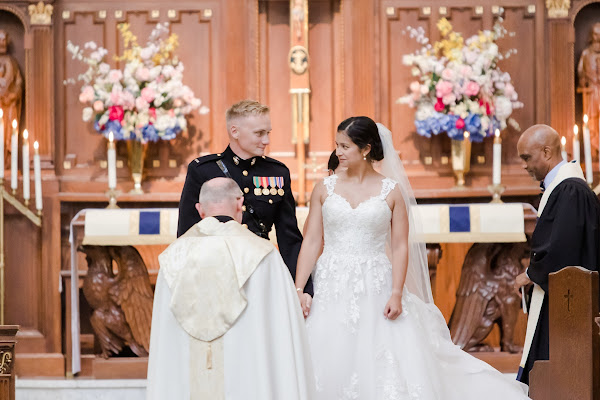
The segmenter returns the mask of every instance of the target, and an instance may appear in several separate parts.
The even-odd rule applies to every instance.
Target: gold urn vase
[[[148,144],[137,140],[127,140],[128,162],[134,184],[134,188],[129,192],[132,194],[143,194],[142,186],[141,186],[143,178],[144,166],[144,162]]]
[[[456,183],[455,189],[465,189],[465,174],[469,172],[470,168],[471,148],[471,142],[466,132],[464,140],[459,140],[451,139],[451,147],[452,167],[455,175]]]

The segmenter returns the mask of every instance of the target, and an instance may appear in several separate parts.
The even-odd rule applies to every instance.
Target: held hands
[[[518,293],[520,294],[520,288],[524,286],[526,286],[532,283],[532,282],[529,278],[525,272],[516,276],[514,286],[514,290]]]
[[[383,312],[385,318],[391,320],[395,320],[402,312],[402,292],[394,290],[384,309],[384,314]]]
[[[297,291],[297,292],[304,317],[305,319],[309,314],[312,303],[312,298],[308,293],[304,293],[300,291]]]

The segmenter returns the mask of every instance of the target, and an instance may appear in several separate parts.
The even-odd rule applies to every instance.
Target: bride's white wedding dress
[[[385,320],[383,312],[392,290],[392,267],[385,250],[392,214],[385,199],[397,183],[387,178],[383,179],[381,193],[353,207],[334,191],[337,176],[333,175],[324,179],[328,195],[322,207],[324,235],[324,248],[313,274],[315,293],[307,325],[317,385],[317,400],[396,400],[400,399],[453,400],[495,400],[528,399],[521,384],[504,376],[487,364],[469,355],[452,343],[444,318],[435,305],[426,303],[405,288],[402,297],[403,312],[395,321]]]

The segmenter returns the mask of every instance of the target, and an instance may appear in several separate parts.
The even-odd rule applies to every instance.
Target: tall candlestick
[[[116,169],[116,149],[113,132],[111,131],[109,134],[109,138],[107,156],[108,180],[108,185],[109,189],[115,189],[117,184]]]
[[[4,110],[0,109],[0,168],[2,168],[2,173],[0,176],[0,180],[3,181],[4,177],[4,126],[3,115],[3,111]]]
[[[593,183],[592,156],[591,158],[591,147],[590,132],[588,124],[589,119],[587,114],[585,114],[583,120],[584,121],[583,128],[584,155],[585,163],[586,181],[589,185]]]
[[[500,133],[499,129],[496,129],[495,134],[493,145],[493,176],[492,185],[500,185],[501,181],[501,142]]]
[[[34,155],[33,159],[34,169],[34,178],[35,200],[35,204],[36,210],[40,213],[42,209],[42,195],[41,172],[40,160],[39,149],[39,144],[36,140],[34,143]]]
[[[27,128],[23,132],[23,139],[22,154],[23,168],[22,172],[23,180],[23,197],[27,205],[30,198],[30,173],[29,156],[28,133]]]
[[[576,162],[580,163],[580,145],[578,137],[578,126],[574,124],[573,133],[574,131],[573,142],[573,159],[577,161]]]
[[[566,148],[566,137],[562,136],[561,141],[561,152],[562,158],[564,161],[568,161],[568,158]]]
[[[12,129],[13,127],[11,138],[11,188],[14,194],[18,186],[18,138],[17,121],[13,119],[12,124]]]

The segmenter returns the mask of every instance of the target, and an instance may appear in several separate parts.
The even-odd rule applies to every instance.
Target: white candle
[[[574,124],[573,133],[574,133],[573,140],[573,159],[578,163],[580,163],[580,146],[578,138],[578,126]]]
[[[35,200],[35,204],[36,210],[41,211],[42,209],[42,194],[41,171],[39,151],[39,144],[36,140],[34,143],[34,155],[33,159],[34,169],[34,178]]]
[[[109,139],[107,157],[108,179],[108,185],[109,189],[115,189],[117,184],[116,169],[116,151],[113,132],[111,131],[109,134]]]
[[[2,173],[0,177],[1,180],[5,179],[4,178],[4,128],[3,115],[3,111],[4,110],[0,109],[0,166],[2,169]]]
[[[495,134],[493,145],[493,174],[492,185],[501,185],[501,142],[500,133],[499,129],[496,129]]]
[[[562,158],[564,161],[568,161],[568,158],[566,148],[566,137],[562,136],[561,141],[561,152]]]
[[[591,147],[590,132],[588,124],[589,119],[586,113],[584,116],[583,132],[584,150],[585,165],[586,177],[586,181],[589,185],[593,183],[593,173],[592,166]]]
[[[18,140],[17,121],[13,119],[12,126],[13,129],[11,137],[11,190],[16,191],[18,184]]]
[[[27,128],[23,132],[23,140],[22,153],[23,169],[22,173],[23,179],[23,197],[26,201],[30,199],[30,173],[29,156],[28,133]]]

